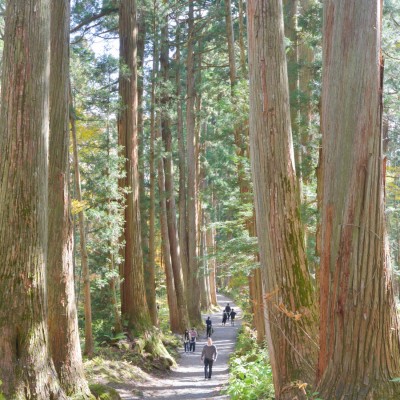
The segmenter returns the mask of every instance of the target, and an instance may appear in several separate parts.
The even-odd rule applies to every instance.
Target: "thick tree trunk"
[[[282,4],[280,0],[272,0],[267,4],[260,0],[249,0],[248,6],[249,69],[250,73],[250,145],[255,197],[257,232],[259,240],[261,267],[267,302],[266,307],[267,317],[266,334],[274,380],[275,392],[278,399],[292,398],[296,393],[294,382],[299,380],[308,383],[313,381],[315,373],[314,367],[317,355],[317,347],[315,343],[317,332],[317,315],[313,290],[308,272],[300,219],[290,124],[290,115],[287,72],[284,43]]]
[[[149,327],[151,322],[145,293],[141,238],[139,194],[138,153],[138,142],[137,119],[138,106],[137,99],[137,38],[136,1],[128,0],[121,0],[119,10],[120,55],[123,68],[120,74],[119,91],[122,106],[119,113],[118,128],[119,141],[124,147],[124,155],[126,159],[126,184],[130,191],[126,196],[125,223],[124,231],[125,245],[125,259],[123,265],[123,310],[128,321],[130,329],[137,334]]]
[[[69,181],[69,26],[70,9],[69,1],[59,1],[51,3],[51,53],[50,76],[50,128],[49,151],[49,190],[48,205],[49,215],[47,267],[48,317],[50,348],[51,354],[62,386],[67,395],[74,395],[84,399],[89,396],[90,392],[84,375],[78,328],[78,322],[75,298],[73,262],[73,233],[70,206]]]
[[[186,118],[187,140],[187,163],[188,169],[187,192],[187,215],[188,221],[187,225],[188,231],[188,264],[189,268],[188,285],[188,306],[189,318],[192,325],[197,326],[201,324],[199,277],[199,266],[197,256],[197,248],[198,244],[197,229],[198,218],[197,211],[197,199],[198,195],[197,190],[198,186],[197,177],[197,147],[195,131],[195,115],[194,111],[195,101],[195,85],[194,56],[193,52],[194,46],[194,29],[193,0],[189,0],[189,11],[188,26],[189,24],[187,51],[187,95]]]
[[[362,7],[354,0],[337,1],[329,0],[324,3],[323,82],[322,104],[323,162],[324,184],[322,214],[322,246],[320,280],[321,321],[320,326],[320,352],[318,368],[320,397],[330,399],[400,399],[400,386],[389,380],[400,376],[400,355],[399,328],[391,281],[391,274],[384,222],[383,176],[382,161],[382,79],[383,69],[380,56],[382,4],[376,0],[364,1]]]
[[[57,375],[49,351],[46,281],[46,268],[48,229],[48,157],[49,129],[50,5],[49,0],[35,1],[20,0],[7,3],[5,23],[0,121],[0,222],[0,378],[2,385],[0,390],[7,399],[67,399],[57,380]]]
[[[160,58],[160,62],[164,85],[161,101],[162,109],[161,120],[162,138],[165,152],[162,163],[164,169],[166,201],[167,221],[168,227],[170,248],[171,260],[173,271],[174,284],[178,306],[180,328],[182,334],[188,326],[188,316],[185,297],[178,234],[177,229],[175,196],[173,170],[172,151],[172,137],[170,119],[167,111],[170,106],[169,95],[167,88],[170,82],[169,75],[169,52],[168,29],[168,15],[165,18],[165,24],[162,29],[162,42]]]
[[[94,343],[92,329],[92,311],[91,304],[90,281],[90,274],[86,241],[86,224],[84,212],[83,210],[78,213],[78,219],[80,238],[81,264],[84,287],[84,303],[85,325],[85,341],[84,354],[90,357],[93,355],[94,347]],[[77,200],[80,204],[82,201],[81,186],[79,166],[79,159],[77,146],[76,123],[73,104],[72,104],[70,115],[72,138],[72,143],[73,151],[76,197]],[[70,94],[71,105],[72,103],[72,94]]]

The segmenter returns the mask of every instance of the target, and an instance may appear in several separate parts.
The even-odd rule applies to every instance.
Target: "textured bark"
[[[184,290],[183,277],[177,226],[173,169],[172,152],[172,142],[171,121],[167,110],[171,107],[169,99],[171,95],[165,90],[170,81],[169,72],[169,52],[168,29],[168,15],[165,18],[165,24],[162,29],[162,41],[160,58],[160,62],[164,86],[162,97],[160,101],[162,106],[161,122],[162,138],[165,150],[162,164],[164,169],[166,202],[167,220],[172,268],[179,315],[179,321],[182,334],[188,326],[188,315]]]
[[[84,354],[90,357],[93,355],[94,347],[94,343],[92,329],[92,311],[91,304],[90,281],[90,274],[86,241],[86,221],[83,209],[78,213],[80,240],[81,263],[82,271],[82,275],[84,286],[84,303],[85,325],[85,341]],[[82,202],[81,186],[79,166],[79,160],[77,144],[76,124],[73,105],[72,104],[70,116],[72,136],[72,141],[74,165],[75,183],[76,198],[78,202]],[[71,105],[72,103],[72,93],[71,95]]]
[[[262,282],[261,272],[260,268],[255,269],[250,277],[250,289],[251,296],[253,315],[254,326],[257,332],[257,342],[260,344],[264,342],[265,338],[265,331],[264,308],[264,296]]]
[[[89,396],[90,392],[84,376],[78,328],[78,322],[75,298],[73,262],[73,234],[70,205],[69,182],[69,26],[70,9],[69,1],[51,2],[51,53],[50,76],[50,128],[49,151],[49,188],[48,205],[49,215],[47,269],[48,319],[50,346],[51,355],[62,386],[67,395],[74,395],[84,398]]]
[[[140,207],[139,200],[138,148],[137,114],[138,110],[137,87],[137,40],[136,1],[126,0],[120,1],[119,15],[120,53],[121,62],[124,67],[120,75],[119,90],[121,105],[118,122],[119,143],[124,146],[124,155],[126,159],[125,167],[126,171],[126,184],[130,191],[126,196],[125,223],[124,229],[125,247],[125,259],[123,265],[123,295],[122,299],[124,315],[128,321],[130,330],[137,334],[149,327],[151,322],[145,292],[141,239]]]
[[[6,399],[67,399],[60,386],[49,351],[46,282],[46,272],[48,228],[48,158],[49,128],[50,7],[49,0],[35,1],[8,1],[5,18],[5,24],[0,121],[0,319],[0,369],[1,391]]]
[[[294,382],[299,380],[310,384],[314,379],[317,350],[316,341],[317,331],[317,313],[314,300],[314,295],[307,267],[299,210],[290,122],[287,70],[284,43],[282,4],[280,0],[273,0],[267,3],[260,0],[250,0],[248,4],[248,29],[250,85],[250,139],[251,157],[254,186],[257,230],[259,241],[261,269],[266,296],[267,330],[266,334],[274,380],[275,394],[278,399],[292,398],[296,393]]]
[[[181,255],[181,261],[185,290],[186,299],[188,300],[188,293],[187,289],[188,283],[188,237],[187,228],[186,185],[186,152],[183,134],[183,117],[181,93],[181,81],[180,64],[181,60],[180,47],[180,27],[178,24],[176,32],[176,85],[177,107],[177,130],[179,153],[179,195],[178,199],[179,221],[178,232],[179,230],[179,239]]]
[[[318,368],[320,397],[332,399],[398,399],[400,395],[399,385],[388,380],[400,376],[400,354],[399,329],[392,288],[391,274],[384,222],[383,176],[382,163],[382,68],[380,54],[382,5],[380,1],[370,0],[363,2],[362,8],[356,0],[335,1],[329,0],[324,3],[323,82],[322,104],[323,160],[324,184],[322,214],[322,246],[320,280],[321,321],[320,326],[320,352]]]
[[[194,111],[195,101],[195,85],[194,56],[193,52],[194,46],[194,27],[193,0],[189,0],[188,36],[186,65],[187,69],[187,94],[186,117],[187,143],[187,163],[188,169],[187,192],[187,209],[188,249],[188,306],[189,318],[192,325],[197,326],[201,324],[199,278],[199,268],[197,256],[197,247],[198,243],[197,228],[198,219],[197,210],[197,199],[198,195],[197,190],[198,186],[197,177],[197,147],[195,131],[195,115]]]

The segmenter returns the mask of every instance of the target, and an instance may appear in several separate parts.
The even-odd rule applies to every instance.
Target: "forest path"
[[[216,346],[218,351],[218,357],[213,366],[213,374],[211,380],[204,380],[204,365],[200,358],[203,347],[206,343],[206,338],[205,331],[199,331],[195,353],[186,353],[180,348],[180,357],[178,367],[170,373],[164,377],[153,377],[139,386],[135,385],[124,385],[116,388],[124,400],[149,399],[155,398],[161,400],[188,400],[192,399],[201,400],[210,400],[212,399],[223,400],[229,399],[229,396],[221,394],[221,390],[228,383],[228,363],[229,355],[234,351],[238,329],[241,323],[241,310],[228,298],[218,293],[217,298],[220,310],[212,314],[202,314],[204,320],[210,315],[212,322],[214,331],[212,336],[213,342]],[[235,320],[235,326],[231,326],[231,321],[227,322],[226,326],[222,326],[222,311],[228,302],[237,313]]]

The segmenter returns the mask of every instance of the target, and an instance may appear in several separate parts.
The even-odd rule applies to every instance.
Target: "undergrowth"
[[[252,331],[246,326],[242,326],[239,333],[235,352],[231,356],[229,363],[230,369],[230,377],[228,386],[225,390],[232,400],[274,400],[274,390],[273,385],[272,372],[266,348],[257,345],[256,338],[252,335]]]

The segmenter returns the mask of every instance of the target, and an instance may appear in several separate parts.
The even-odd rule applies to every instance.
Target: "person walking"
[[[235,319],[236,313],[232,307],[232,309],[230,313],[231,323],[232,327],[234,325],[234,321]]]
[[[205,379],[211,379],[212,373],[212,368],[214,361],[216,361],[218,355],[216,346],[214,345],[212,340],[210,336],[209,338],[208,336],[207,343],[203,348],[201,356],[201,359],[204,363],[204,369]]]
[[[190,337],[189,330],[187,329],[185,329],[185,331],[183,335],[184,353],[189,352],[189,347]]]
[[[207,337],[211,337],[212,333],[212,322],[210,318],[210,317],[209,315],[206,321],[206,335]]]
[[[227,316],[228,322],[230,317],[231,308],[229,304],[228,302],[224,310],[225,312],[226,314],[227,312]]]
[[[223,312],[222,321],[222,325],[226,326],[225,325],[228,317],[228,315],[224,310]]]
[[[194,327],[190,330],[189,335],[190,340],[189,345],[189,351],[195,352],[196,343],[197,337],[197,333]]]

